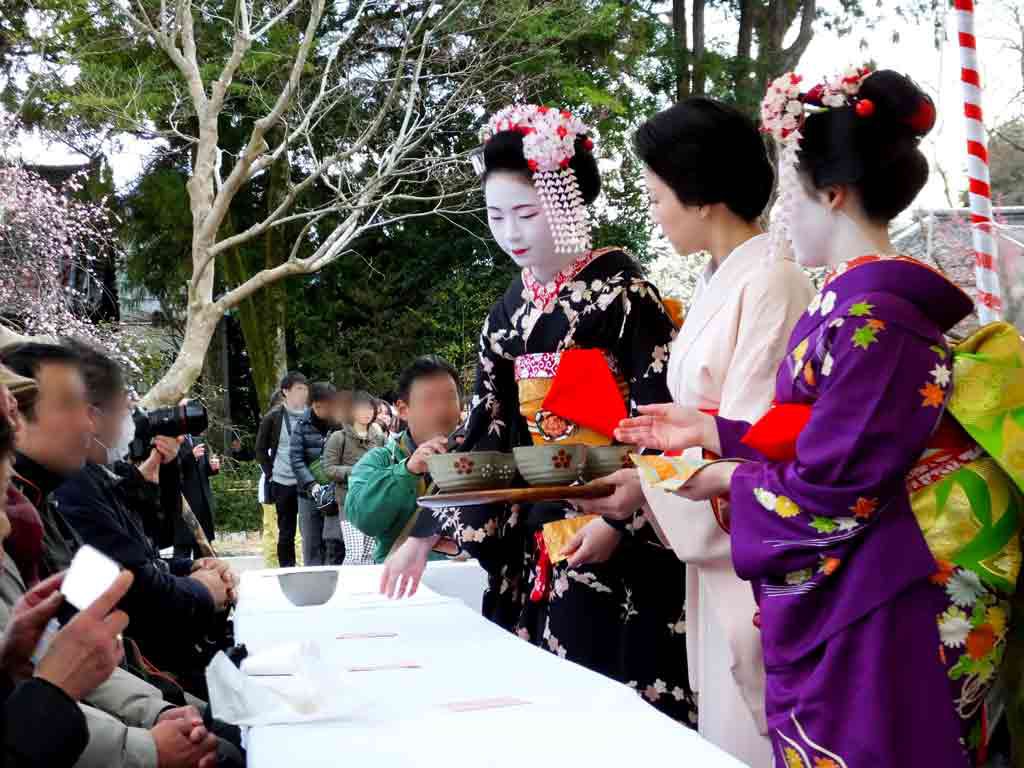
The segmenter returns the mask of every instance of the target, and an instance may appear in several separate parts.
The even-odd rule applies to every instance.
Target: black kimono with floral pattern
[[[696,722],[696,703],[688,683],[685,635],[685,568],[670,549],[663,548],[641,513],[628,525],[614,524],[625,534],[608,563],[569,569],[565,561],[553,565],[547,598],[537,603],[529,598],[539,566],[535,533],[546,523],[575,515],[573,508],[561,503],[516,508],[498,505],[422,512],[413,536],[443,533],[480,561],[489,574],[489,587],[484,597],[484,614],[524,639],[627,684],[667,714],[692,727]],[[620,249],[607,249],[584,256],[545,286],[536,284],[528,273],[514,280],[502,299],[492,308],[482,330],[475,390],[463,450],[503,450],[532,443],[526,419],[520,414],[514,359],[525,354],[560,352],[570,348],[599,349],[612,359],[629,388],[629,409],[634,412],[637,405],[672,401],[666,383],[668,350],[675,328],[655,288],[643,278],[641,267]]]

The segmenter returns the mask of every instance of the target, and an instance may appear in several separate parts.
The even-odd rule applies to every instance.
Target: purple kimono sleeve
[[[745,580],[780,577],[810,568],[827,568],[826,557],[843,557],[887,509],[890,502],[905,492],[904,476],[923,451],[942,413],[950,378],[947,351],[920,336],[880,320],[850,317],[841,325],[828,328],[829,342],[820,344],[811,363],[816,368],[817,392],[810,419],[797,440],[795,460],[782,463],[760,462],[741,465],[734,473],[731,485],[731,525],[733,560],[737,573]]]
[[[742,439],[751,427],[751,423],[744,421],[727,419],[716,415],[715,419],[717,425],[722,458],[729,458],[744,459],[750,461],[766,461],[765,457],[757,450],[742,443]]]

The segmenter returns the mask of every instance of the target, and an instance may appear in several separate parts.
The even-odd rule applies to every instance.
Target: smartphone
[[[64,624],[79,611],[88,608],[105,592],[110,588],[122,570],[118,563],[90,545],[84,545],[76,553],[64,578],[60,590],[65,600],[58,614],[59,621]]]
[[[32,658],[33,663],[38,665],[46,653],[50,645],[62,626],[68,623],[79,611],[89,607],[93,603],[111,586],[121,572],[119,564],[92,546],[84,545],[76,553],[68,570],[63,579],[60,591],[64,599],[54,618],[50,619],[34,651]]]

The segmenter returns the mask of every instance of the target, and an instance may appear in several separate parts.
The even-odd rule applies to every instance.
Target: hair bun
[[[859,98],[871,101],[875,107],[872,118],[886,124],[886,129],[899,134],[901,128],[910,134],[918,138],[925,136],[935,126],[936,112],[932,99],[910,78],[892,70],[879,70],[864,79],[859,90]]]

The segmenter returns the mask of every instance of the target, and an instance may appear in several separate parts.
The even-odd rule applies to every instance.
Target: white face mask
[[[107,453],[107,463],[112,464],[124,458],[129,453],[131,444],[135,437],[135,423],[131,412],[127,412],[123,420],[120,429],[118,439],[110,446],[104,446]],[[98,440],[96,441],[101,445],[104,445]]]
[[[485,194],[491,233],[497,243],[512,259],[517,266],[530,269],[539,280],[547,282],[576,258],[574,254],[557,253],[550,225],[533,183],[521,175],[502,172],[497,172],[488,177],[485,188]]]

